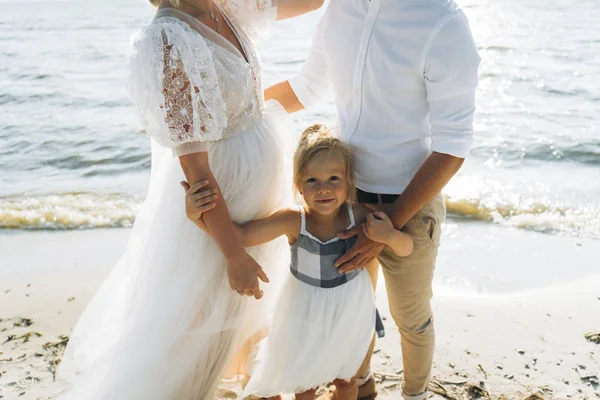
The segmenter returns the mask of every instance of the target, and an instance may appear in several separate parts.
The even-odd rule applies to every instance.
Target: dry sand
[[[535,269],[541,274],[561,268],[588,271],[585,275],[515,292],[490,294],[465,293],[461,290],[446,290],[438,284],[433,303],[436,320],[437,342],[430,399],[467,399],[600,399],[600,337],[586,334],[600,331],[600,246],[597,241],[577,241],[532,233],[530,243],[520,243],[522,256],[513,258],[522,261],[516,268]],[[124,248],[129,231],[125,229],[59,232],[6,232],[0,236],[0,399],[54,399],[64,386],[54,373],[71,330],[81,312]],[[381,279],[378,290],[378,303],[386,324],[387,336],[378,341],[373,365],[382,399],[401,399],[402,363],[398,335],[388,310]],[[493,247],[487,246],[478,233],[479,228],[460,225],[461,235],[445,234],[439,265],[456,262],[455,249],[461,247],[461,262],[490,259],[498,263],[515,249],[514,230],[504,229]],[[531,246],[549,246],[544,252],[544,265],[531,265],[536,262],[526,256],[532,253]],[[234,384],[223,391],[225,398],[236,398],[239,388]],[[465,242],[466,235],[476,239]]]

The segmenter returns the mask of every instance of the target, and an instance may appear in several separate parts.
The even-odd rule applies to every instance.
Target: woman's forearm
[[[245,251],[241,245],[235,230],[223,196],[219,195],[215,201],[216,204],[214,208],[204,213],[202,217],[206,225],[216,242],[225,258],[229,261],[246,255]],[[194,153],[180,157],[180,163],[189,184],[192,185],[203,180],[208,180],[209,184],[203,189],[215,189],[220,192],[218,185],[210,169],[208,162],[208,155],[205,151],[200,153]]]

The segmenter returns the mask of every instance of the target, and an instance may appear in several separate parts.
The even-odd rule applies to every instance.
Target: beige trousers
[[[422,399],[428,388],[433,358],[435,340],[433,318],[430,301],[432,296],[432,282],[441,233],[441,225],[445,218],[446,212],[443,197],[440,193],[409,221],[402,230],[412,235],[414,242],[414,249],[411,255],[404,257],[398,257],[386,248],[378,258],[382,269],[391,313],[400,333],[404,372],[404,384],[403,388],[405,399]]]

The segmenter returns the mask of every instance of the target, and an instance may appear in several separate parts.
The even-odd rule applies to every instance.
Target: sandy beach
[[[446,221],[435,277],[433,303],[437,333],[431,399],[557,399],[600,400],[600,70],[600,41],[597,34],[600,9],[596,0],[571,1],[460,0],[471,26],[481,57],[474,143],[465,164],[444,190],[450,220]],[[0,115],[0,400],[53,400],[66,386],[54,374],[77,318],[124,250],[136,212],[148,188],[151,160],[148,136],[136,117],[127,89],[131,35],[148,25],[156,10],[144,0],[84,1],[0,0],[0,43]],[[279,23],[259,50],[263,61],[264,87],[296,75],[305,61],[323,10]],[[403,374],[398,334],[389,312],[382,278],[376,294],[387,332],[378,342],[373,364],[382,400],[399,400]],[[317,121],[334,126],[339,117],[331,93],[319,106],[293,115],[292,138]],[[239,385],[224,386],[221,398],[239,399]]]
[[[600,249],[597,241],[566,238],[477,224],[449,222],[445,229],[436,278],[436,294],[433,301],[436,319],[437,343],[430,399],[600,399],[600,336],[592,334],[600,330],[600,276],[598,272]],[[64,383],[55,377],[55,371],[71,330],[81,312],[126,245],[129,229],[55,232],[4,232],[0,237],[0,399],[53,399],[64,387]],[[389,314],[383,282],[380,278],[377,295],[386,328],[386,337],[378,341],[373,366],[378,381],[381,399],[399,399],[402,380],[402,364],[398,333]],[[466,290],[464,286],[449,286],[454,263],[460,263],[479,274],[504,266],[513,281],[523,281],[516,291],[508,291],[498,283],[494,292],[484,293]],[[238,398],[239,386],[223,386],[223,398]],[[494,245],[489,245],[491,235]]]

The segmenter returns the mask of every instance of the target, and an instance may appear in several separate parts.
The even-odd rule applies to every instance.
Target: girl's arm
[[[390,219],[383,211],[377,211],[366,216],[366,221],[363,225],[363,230],[366,236],[372,240],[386,245],[397,255],[402,257],[410,255],[412,253],[414,244],[412,236],[395,228]]]
[[[283,209],[266,218],[251,221],[241,226],[238,232],[240,241],[243,246],[248,247],[259,245],[273,240],[283,235],[287,237],[289,243],[293,243],[298,238],[301,224],[300,219],[300,212],[296,209]]]
[[[240,226],[233,224],[236,237],[241,245],[245,247],[250,247],[269,242],[282,235],[286,235],[290,243],[294,243],[299,234],[300,228],[300,212],[296,209],[282,209],[268,217],[262,219],[250,221],[244,225]],[[186,182],[182,182],[182,186],[186,189],[186,214],[190,220],[194,221],[196,225],[207,233],[213,235],[211,231],[204,220],[205,216],[205,212],[215,207],[216,202],[219,197],[215,189],[202,189],[209,184],[205,180],[195,185],[190,188]]]

